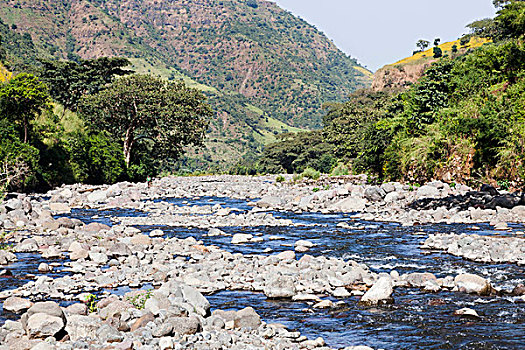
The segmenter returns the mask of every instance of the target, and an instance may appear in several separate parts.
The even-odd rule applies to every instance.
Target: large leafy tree
[[[160,156],[176,158],[183,153],[183,147],[187,145],[201,145],[203,141],[209,122],[209,118],[213,115],[211,108],[205,101],[205,97],[200,91],[186,87],[183,82],[168,82],[158,78],[146,75],[133,75],[118,79],[105,89],[93,95],[88,95],[83,98],[80,110],[82,114],[93,127],[102,130],[106,130],[114,136],[122,140],[126,165],[130,164],[132,152],[137,142],[147,139],[154,143],[155,156]]]
[[[83,95],[97,93],[113,80],[114,76],[122,76],[133,72],[122,69],[131,63],[125,58],[111,58],[103,57],[103,58],[88,60],[82,60],[79,62],[67,61],[45,60],[41,60],[42,68],[40,74],[41,79],[49,86],[51,96],[70,110],[76,111],[78,102]]]
[[[0,86],[0,115],[21,127],[23,131],[23,139],[26,144],[29,140],[30,122],[44,110],[49,107],[49,96],[47,86],[32,74],[22,73]]]

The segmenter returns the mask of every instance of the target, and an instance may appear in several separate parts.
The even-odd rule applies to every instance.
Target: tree
[[[438,46],[441,40],[440,38],[436,38],[434,41],[434,46]]]
[[[436,46],[433,49],[433,56],[434,58],[438,58],[442,57],[442,49]]]
[[[451,51],[452,53],[456,53],[458,52],[458,48],[457,45],[453,45]]]
[[[183,147],[187,145],[201,145],[209,123],[209,119],[213,114],[211,108],[205,101],[205,96],[197,90],[185,87],[183,82],[167,82],[155,77],[144,75],[133,75],[118,79],[105,89],[95,94],[86,96],[82,99],[80,112],[93,127],[102,130],[106,130],[115,137],[122,140],[124,156],[126,164],[129,168],[133,149],[137,142],[147,139],[154,144],[155,155],[176,158],[183,153]]]
[[[41,60],[42,67],[40,77],[49,86],[51,97],[71,110],[76,111],[78,102],[83,95],[88,94],[94,94],[98,92],[116,76],[122,76],[133,72],[122,68],[131,64],[126,58],[111,58],[103,57],[103,58],[88,60],[81,60],[80,62],[48,60]]]
[[[416,45],[420,50],[421,52],[426,50],[430,44],[430,42],[426,40],[420,39],[416,44]]]
[[[496,32],[492,39],[499,41],[509,39],[523,38],[525,34],[525,1],[512,0],[511,2],[507,1],[502,4],[502,8],[498,12],[498,14],[494,20],[496,28]]]
[[[0,86],[0,115],[5,118],[21,126],[23,130],[23,139],[26,144],[29,140],[29,135],[30,123],[33,118],[39,115],[44,109],[49,108],[49,96],[47,86],[32,74],[22,73]]]

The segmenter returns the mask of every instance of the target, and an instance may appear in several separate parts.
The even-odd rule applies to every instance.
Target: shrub
[[[350,172],[347,166],[343,163],[338,163],[333,169],[331,173],[332,176],[338,176],[349,175]]]
[[[318,171],[310,167],[308,167],[303,171],[302,175],[303,177],[308,178],[314,180],[318,180],[320,177],[321,173]]]
[[[280,175],[276,177],[276,182],[279,183],[285,182],[285,177],[282,175]]]

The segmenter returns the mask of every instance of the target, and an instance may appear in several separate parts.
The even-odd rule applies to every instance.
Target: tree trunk
[[[128,168],[130,163],[131,157],[131,152],[134,141],[133,129],[132,128],[128,128],[126,132],[125,140],[124,141],[124,145],[123,149],[125,158],[126,165]]]
[[[24,126],[24,143],[27,143],[28,141],[28,123],[26,119],[25,118],[23,122]]]

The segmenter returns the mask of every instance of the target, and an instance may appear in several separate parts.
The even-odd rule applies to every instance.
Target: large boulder
[[[238,234],[233,235],[231,242],[233,244],[241,244],[249,242],[253,237],[253,235],[249,234],[238,233]]]
[[[371,305],[386,304],[393,303],[393,297],[392,299],[393,289],[393,284],[391,278],[387,277],[380,277],[374,284],[363,296],[360,301],[360,304],[367,305]]]
[[[358,212],[363,211],[366,207],[366,200],[362,198],[358,197],[351,197],[344,199],[334,204],[331,208],[332,210],[342,212]]]
[[[94,191],[87,196],[87,199],[89,202],[96,203],[102,202],[106,200],[107,198],[107,192],[105,191]]]
[[[417,190],[416,194],[418,198],[436,198],[440,196],[440,191],[437,187],[433,186],[425,185],[417,189]]]
[[[167,322],[172,326],[172,331],[177,334],[182,335],[188,334],[187,335],[195,334],[201,331],[202,327],[201,323],[198,317],[194,316],[188,317],[175,317],[169,318]]]
[[[63,311],[57,303],[50,301],[46,302],[42,302],[36,303],[31,307],[28,310],[21,318],[21,322],[25,331],[30,338],[46,338],[52,336],[56,336],[63,331],[67,323],[65,315]]]
[[[386,192],[381,188],[377,186],[373,186],[366,188],[364,194],[365,198],[369,200],[370,201],[381,201],[385,198],[386,194]]]
[[[248,307],[236,312],[234,320],[234,328],[246,328],[257,329],[261,325],[261,321],[260,316],[256,313],[254,309],[250,307]]]
[[[79,315],[75,315],[68,316],[68,321],[66,326],[66,330],[72,342],[74,342],[81,338],[95,338],[97,329],[102,325],[102,323],[99,318],[95,317]]]
[[[4,250],[0,250],[0,265],[7,265],[12,262],[16,261],[17,259],[16,255],[11,252]]]
[[[269,298],[289,298],[293,297],[296,293],[296,289],[293,277],[283,275],[279,275],[268,280],[264,286],[263,289],[264,294]]]
[[[18,244],[14,248],[16,252],[35,252],[39,250],[39,248],[38,244],[36,240],[32,238],[24,239],[24,240]]]
[[[21,298],[19,297],[13,296],[6,299],[3,304],[3,308],[4,310],[18,314],[24,312],[30,308],[33,304],[32,302],[26,299]]]
[[[492,289],[491,285],[488,281],[481,277],[473,274],[460,274],[454,278],[454,283],[458,290],[467,293],[471,294],[488,295],[491,293]]]
[[[283,202],[281,198],[273,196],[266,196],[264,197],[263,197],[256,203],[257,207],[262,208],[267,208],[278,207],[282,206]]]

